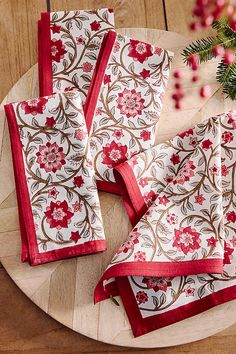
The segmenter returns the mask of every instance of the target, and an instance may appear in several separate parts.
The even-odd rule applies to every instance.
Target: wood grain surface
[[[75,333],[52,319],[40,310],[28,299],[21,292],[13,283],[6,274],[4,269],[0,267],[0,353],[84,353],[143,352],[143,350],[116,347],[97,342]],[[46,11],[46,1],[38,1],[13,0],[9,1],[0,1],[0,31],[1,35],[0,44],[0,67],[1,71],[0,98],[4,97],[13,84],[37,61],[36,22],[41,11]],[[187,28],[186,24],[190,17],[189,9],[192,1],[174,0],[167,0],[163,2],[158,0],[143,1],[139,0],[111,1],[71,1],[51,1],[51,9],[66,9],[88,8],[105,6],[114,7],[117,19],[117,26],[124,27],[152,27],[173,30],[187,35]],[[235,340],[236,325],[219,334],[196,343],[165,349],[148,350],[144,353],[233,353],[235,349],[236,339]],[[15,209],[15,193],[8,193],[0,206],[1,210],[7,207]],[[15,222],[13,219],[11,233],[15,233]],[[2,226],[4,220],[0,220],[1,232],[5,232]],[[5,219],[4,214],[0,214]],[[64,320],[70,321],[70,318]]]

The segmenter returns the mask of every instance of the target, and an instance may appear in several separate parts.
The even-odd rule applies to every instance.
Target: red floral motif
[[[205,139],[202,143],[202,147],[204,150],[208,150],[212,145],[213,144],[212,141],[211,142],[208,138],[206,141]]]
[[[80,238],[81,240],[81,237],[78,231],[72,231],[71,233],[70,240],[74,241],[76,244]]]
[[[36,162],[40,165],[40,168],[44,168],[46,172],[54,172],[54,173],[58,170],[60,170],[65,163],[65,155],[63,152],[63,148],[58,146],[56,143],[51,144],[50,142],[47,142],[46,145],[41,145],[39,146],[39,150],[36,154],[37,158]]]
[[[130,161],[132,164],[134,166],[138,164],[137,157],[138,156],[133,156],[130,160]]]
[[[79,202],[76,200],[77,201],[73,204],[72,205],[74,213],[75,212],[79,212],[83,209],[82,208]]]
[[[113,142],[107,144],[103,149],[103,159],[102,163],[107,165],[111,168],[123,162],[127,159],[127,146],[125,145],[121,145],[119,142],[118,145],[115,141],[111,141]]]
[[[223,264],[231,264],[233,257],[234,248],[231,248],[229,244],[225,242],[224,249],[224,257]]]
[[[84,62],[86,63],[83,63],[82,68],[83,72],[84,72],[88,73],[92,71],[93,67],[94,66],[90,63],[88,62]]]
[[[190,286],[190,285],[184,290],[185,292],[186,297],[193,296],[194,296],[195,289],[191,287]]]
[[[143,291],[139,291],[136,295],[136,299],[138,303],[139,304],[140,304],[144,303],[148,301],[148,297],[147,293],[146,293]]]
[[[111,76],[107,74],[105,74],[104,77],[103,82],[104,80],[104,84],[110,83],[111,81]]]
[[[167,174],[165,178],[164,179],[167,183],[171,183],[173,181],[174,177],[175,176],[169,175]]]
[[[171,158],[170,159],[170,160],[174,165],[179,164],[180,160],[180,159],[179,155],[175,154],[173,154]]]
[[[97,107],[95,114],[97,115],[101,115],[102,111],[102,107]]]
[[[221,165],[221,175],[223,176],[227,176],[229,172],[228,169],[226,165]]]
[[[194,147],[196,147],[198,143],[197,137],[190,137],[189,144]]]
[[[228,131],[225,131],[222,135],[222,140],[226,143],[232,142],[234,137],[232,133]]]
[[[90,26],[92,31],[98,31],[101,27],[101,26],[96,20],[94,21],[90,24]]]
[[[85,43],[85,40],[81,34],[78,38],[77,36],[76,39],[77,44],[82,45],[86,44]]]
[[[169,213],[171,214],[167,214],[166,219],[169,224],[173,225],[177,223],[178,221],[178,217],[173,213]]]
[[[140,77],[141,75],[143,79],[147,79],[145,78],[150,77],[150,70],[143,69],[140,73]]]
[[[139,262],[145,262],[146,260],[146,253],[142,251],[139,251],[135,253],[134,256],[134,261]]]
[[[77,199],[76,202],[73,204],[72,205],[74,212],[77,213],[77,212],[82,210],[82,208],[79,202],[78,201]]]
[[[142,283],[146,284],[147,285],[147,289],[152,289],[156,292],[158,292],[160,290],[166,292],[168,287],[169,287],[172,285],[171,280],[171,278],[167,277],[144,277],[142,281]]]
[[[120,47],[120,45],[118,41],[116,41],[113,48],[113,52],[115,53],[119,51]]]
[[[158,200],[159,204],[166,206],[170,201],[169,200],[166,196],[161,196],[163,197],[158,197]]]
[[[198,194],[200,195],[195,196],[195,203],[201,205],[202,205],[205,200],[206,200],[204,196],[202,194]]]
[[[226,214],[227,221],[234,223],[236,222],[236,213],[233,211],[231,211]]]
[[[206,240],[209,247],[210,246],[215,247],[217,242],[217,241],[213,236],[211,237],[210,238]]]
[[[193,135],[193,129],[189,129],[179,134],[179,137],[184,138],[190,136],[188,135]]]
[[[117,252],[118,254],[122,252],[126,253],[130,250],[133,250],[135,244],[139,243],[138,237],[139,238],[141,234],[141,233],[137,231],[137,228],[136,228],[134,229],[133,229],[129,236],[128,240],[123,243]]]
[[[60,62],[60,60],[64,58],[64,54],[68,52],[65,50],[65,46],[63,44],[61,39],[57,40],[56,39],[52,39],[51,42],[51,54],[52,60],[57,61],[55,62]]]
[[[139,184],[143,189],[147,184],[148,186],[148,181],[147,177],[142,177],[141,179],[140,177]]]
[[[157,46],[155,46],[154,50],[154,54],[156,54],[160,56],[163,50],[163,49]]]
[[[194,169],[196,168],[192,161],[187,161],[184,166],[179,172],[175,179],[173,180],[173,184],[179,184],[183,185],[185,182],[190,180],[190,178],[194,176]]]
[[[26,101],[23,101],[21,104],[21,108],[24,110],[25,114],[31,114],[33,115],[42,114],[45,109],[46,106],[45,106],[48,100],[45,98],[37,98]]]
[[[219,175],[220,173],[220,169],[215,163],[210,169],[211,174],[214,175]]]
[[[148,130],[144,130],[140,133],[140,137],[144,140],[142,141],[147,141],[151,139],[151,132],[147,131]]]
[[[63,202],[59,201],[55,202],[51,202],[49,207],[47,207],[45,212],[44,213],[46,217],[46,221],[50,226],[50,228],[55,228],[59,230],[63,228],[68,228],[68,225],[71,221],[71,219],[74,214],[68,206],[67,202],[64,200]]]
[[[47,117],[46,120],[46,125],[51,128],[55,125],[55,119],[52,117]]]
[[[54,187],[48,190],[48,196],[49,198],[53,198],[56,199],[56,198],[59,193],[55,187]]]
[[[118,140],[124,136],[123,131],[122,129],[115,129],[112,135],[113,136],[117,138]]]
[[[233,236],[233,237],[230,241],[233,247],[235,248],[236,246],[236,236]]]
[[[138,62],[142,63],[149,57],[153,55],[152,49],[151,45],[140,41],[131,39],[130,42],[130,46],[129,44],[128,51],[129,51],[128,56],[133,58],[136,61],[140,61]]]
[[[236,129],[236,118],[235,113],[231,112],[228,114],[229,118],[227,123],[232,125],[233,129]]]
[[[155,192],[154,191],[150,191],[150,192],[144,194],[144,200],[146,204],[148,207],[152,205],[152,203],[156,200],[157,196]]]
[[[173,247],[175,247],[180,251],[182,251],[186,256],[188,253],[192,253],[195,250],[199,249],[201,240],[200,239],[200,233],[196,232],[197,231],[193,228],[189,227],[181,228],[179,230],[175,229],[174,232],[174,238]]]
[[[84,184],[84,180],[83,180],[82,176],[76,176],[73,181],[74,185],[78,187],[79,188]]]
[[[123,92],[118,94],[119,98],[115,101],[118,103],[118,109],[120,109],[121,114],[125,114],[127,118],[142,114],[144,100],[145,99],[141,98],[141,92],[136,92],[133,88],[131,91],[125,88]]]
[[[54,23],[50,28],[54,34],[56,33],[60,33],[61,26],[59,26]]]
[[[78,130],[75,130],[74,137],[75,138],[78,140],[83,141],[84,139],[87,135],[87,134],[84,130],[80,129],[76,129]]]

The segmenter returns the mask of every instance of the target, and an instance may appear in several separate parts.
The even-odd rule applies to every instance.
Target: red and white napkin
[[[109,30],[114,29],[114,15],[112,9],[104,8],[103,9],[91,10],[63,11],[42,13],[39,23],[39,29],[38,38],[39,44],[38,48],[39,56],[39,72],[40,96],[49,95],[56,92],[61,92],[75,88],[79,89],[83,103],[85,100],[101,46],[101,42],[104,35]]]
[[[125,241],[117,251],[99,282],[95,291],[95,302],[120,294],[129,318],[134,335],[137,336],[192,316],[220,303],[236,298],[236,235],[236,110],[212,118],[180,134],[175,138],[138,155],[117,168],[118,177],[126,189],[126,204],[133,204],[134,220],[139,215],[144,214]],[[139,199],[140,205],[135,204]]]
[[[79,94],[76,90],[69,92],[20,102],[6,105],[5,109],[9,127],[15,178],[22,240],[22,261],[28,261],[31,265],[35,265],[64,258],[97,252],[105,250],[106,246],[99,201],[94,176],[86,126],[83,113],[81,99]]]
[[[120,185],[114,180],[113,168],[134,155],[153,146],[155,138],[155,132],[163,102],[164,93],[169,74],[172,53],[159,47],[130,38],[111,31],[104,36],[101,54],[98,59],[84,108],[87,125],[90,130],[90,142],[98,188],[107,191],[120,194]]]

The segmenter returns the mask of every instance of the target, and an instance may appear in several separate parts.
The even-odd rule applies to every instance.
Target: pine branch
[[[225,93],[227,98],[231,98],[232,100],[236,100],[236,62],[231,65],[228,65],[221,61],[218,66],[216,75],[217,81],[223,84],[223,93]]]
[[[191,43],[188,47],[184,49],[182,54],[184,57],[184,62],[188,64],[188,59],[190,55],[197,54],[199,57],[199,61],[201,62],[205,62],[213,58],[214,57],[213,53],[213,49],[216,45],[220,44],[218,37],[209,37],[201,39],[200,39],[195,42]]]
[[[216,77],[217,81],[224,84],[232,79],[233,76],[236,76],[236,62],[230,65],[225,64],[222,60],[218,65],[217,70]]]

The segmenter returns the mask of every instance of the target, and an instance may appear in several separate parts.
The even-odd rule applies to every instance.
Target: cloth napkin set
[[[22,247],[22,261],[34,265],[71,257],[105,251],[106,244],[100,208],[98,190],[122,195],[133,229],[110,262],[95,290],[95,303],[120,294],[135,337],[197,314],[218,304],[236,299],[236,111],[232,111],[210,118],[164,143],[154,146],[155,135],[173,54],[157,46],[118,34],[114,31],[114,18],[112,9],[42,13],[39,23],[39,75],[40,97],[5,105],[9,128],[19,212]]]

